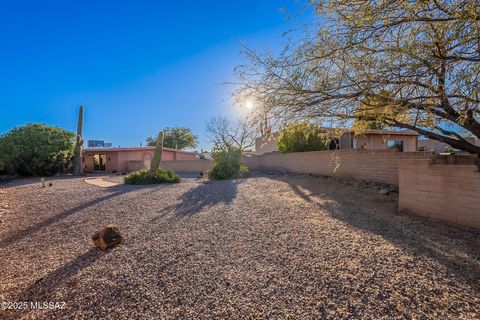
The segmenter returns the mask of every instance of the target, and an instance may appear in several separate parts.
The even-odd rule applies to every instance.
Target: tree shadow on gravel
[[[306,177],[292,177],[276,175],[265,178],[287,182],[296,194],[310,202],[314,202],[312,195],[319,195],[322,200],[330,200],[320,202],[316,201],[314,205],[332,217],[357,229],[368,231],[381,236],[391,243],[414,254],[428,257],[442,264],[459,277],[465,279],[480,291],[480,231],[461,227],[412,215],[398,213],[393,198],[390,204],[383,199],[379,199],[378,203],[382,202],[386,212],[372,212],[362,206],[360,197],[365,197],[361,189],[333,180],[327,180],[320,178]],[[375,207],[375,202],[371,202],[370,208]],[[308,194],[301,190],[308,190]]]
[[[38,188],[41,188],[41,184],[40,177],[23,177],[9,176],[7,177],[0,177],[0,189],[8,189],[12,188],[25,186],[30,185],[38,185]],[[76,176],[54,176],[50,177],[45,178],[46,183],[67,180],[74,180],[79,178]]]
[[[85,209],[105,201],[138,189],[139,188],[120,185],[118,186],[107,188],[109,192],[108,194],[98,197],[97,197],[92,200],[81,203],[76,206],[49,217],[43,220],[36,224],[30,226],[22,230],[14,231],[9,235],[0,240],[0,249],[6,247],[12,243],[17,242],[32,235],[34,233],[40,231],[40,230],[60,221]]]
[[[237,194],[238,185],[241,183],[241,179],[237,179],[233,180],[227,180],[209,181],[202,183],[182,194],[178,199],[181,203],[165,208],[165,211],[173,211],[177,217],[183,217],[193,215],[198,213],[204,209],[221,203],[228,204],[234,200]]]
[[[111,250],[101,251],[96,248],[92,248],[74,259],[66,263],[62,266],[52,271],[45,276],[37,279],[35,282],[22,291],[18,296],[17,301],[53,301],[50,297],[57,287],[68,284],[69,287],[74,287],[75,283],[71,280],[78,272],[90,266],[100,258],[108,254]]]

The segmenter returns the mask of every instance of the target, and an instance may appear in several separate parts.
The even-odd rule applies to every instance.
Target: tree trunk
[[[480,147],[466,141],[459,140],[451,138],[438,134],[410,125],[394,121],[394,125],[400,128],[409,129],[417,132],[431,139],[446,143],[450,145],[454,148],[468,152],[473,154],[477,154],[480,158]]]

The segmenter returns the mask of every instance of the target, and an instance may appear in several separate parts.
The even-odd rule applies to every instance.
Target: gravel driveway
[[[378,191],[355,182],[303,176],[260,175],[245,179],[211,182],[186,179],[179,184],[148,187],[121,186],[102,188],[84,183],[80,178],[54,178],[52,187],[40,188],[39,180],[20,180],[0,187],[0,301],[66,302],[65,309],[47,310],[0,311],[0,317],[32,319],[153,319],[188,318],[395,319],[480,319],[480,232],[474,231],[396,213],[396,197],[379,195]],[[124,235],[124,244],[112,250],[102,253],[92,247],[91,233],[109,223],[117,224]]]

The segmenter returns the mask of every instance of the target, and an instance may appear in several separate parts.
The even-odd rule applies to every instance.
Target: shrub
[[[226,148],[228,149],[215,151],[212,153],[213,163],[213,167],[209,173],[209,177],[216,179],[226,179],[231,178],[237,176],[240,170],[241,166],[240,160],[241,158],[241,151],[236,148]]]
[[[64,164],[72,160],[74,148],[74,140],[75,136],[72,132],[56,127],[52,127],[42,124],[28,124],[22,127],[18,127],[11,130],[0,138],[0,154],[4,163],[4,171],[21,175],[33,175],[46,176],[55,174],[63,168]]]
[[[142,169],[133,172],[125,176],[124,180],[125,184],[136,185],[156,184],[163,183],[176,183],[180,182],[180,177],[175,174],[173,170],[169,169],[164,169],[160,168],[156,170]]]
[[[250,172],[249,168],[246,166],[242,164],[240,165],[239,174],[241,176],[247,176]]]
[[[280,151],[285,153],[290,152],[297,152],[316,151],[329,149],[328,148],[330,142],[323,129],[316,125],[306,123],[303,123],[290,126],[281,131],[280,135],[277,141],[277,146]]]
[[[5,171],[6,173],[6,166],[5,162],[1,159],[0,160],[0,174],[4,173]]]

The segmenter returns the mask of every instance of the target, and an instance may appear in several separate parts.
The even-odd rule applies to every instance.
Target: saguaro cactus
[[[79,176],[82,172],[82,157],[83,135],[83,106],[79,106],[79,110],[77,128],[77,132],[75,148],[74,163],[74,174]]]
[[[156,146],[150,168],[152,170],[157,170],[159,167],[161,159],[163,149],[163,145],[164,137],[163,131],[160,131],[157,138]]]

